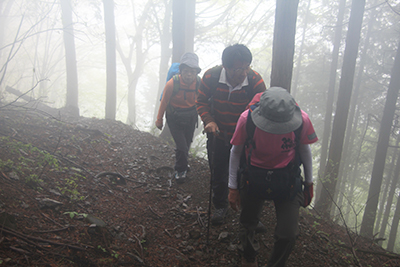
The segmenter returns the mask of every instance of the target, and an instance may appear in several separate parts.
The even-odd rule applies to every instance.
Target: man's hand
[[[239,190],[237,189],[229,189],[229,193],[228,198],[231,208],[235,211],[239,211],[240,207],[240,197]]]
[[[313,183],[304,183],[304,188],[303,192],[304,200],[303,207],[307,207],[311,202],[313,197]]]
[[[213,133],[215,137],[216,136],[219,134],[219,129],[216,123],[214,122],[210,122],[205,126],[204,131],[207,133]]]
[[[161,120],[160,122],[158,119],[155,123],[156,127],[160,130],[162,130],[163,125],[163,121]]]

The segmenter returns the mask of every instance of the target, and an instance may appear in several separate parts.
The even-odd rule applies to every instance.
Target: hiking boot
[[[228,210],[228,207],[224,208],[216,209],[212,217],[211,218],[211,223],[214,225],[220,225],[224,223],[224,221],[226,214]]]
[[[187,171],[179,172],[177,171],[175,174],[175,179],[178,184],[181,184],[185,182],[186,178]]]
[[[266,233],[267,231],[266,227],[265,227],[261,221],[259,221],[255,229],[255,233],[257,234],[262,233]]]
[[[258,267],[258,264],[256,259],[255,259],[251,261],[249,261],[244,258],[242,258],[242,265],[240,266],[245,267]]]

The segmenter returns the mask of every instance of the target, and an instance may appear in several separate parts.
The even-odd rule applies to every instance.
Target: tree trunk
[[[172,15],[173,13],[172,32],[173,47],[172,52],[172,62],[179,62],[182,55],[186,52],[193,52],[194,37],[195,23],[194,25],[195,15],[195,0],[173,0],[173,7]],[[167,141],[173,140],[166,122],[165,125],[160,135],[161,138]]]
[[[185,15],[186,13],[185,22],[185,51],[183,52],[194,52],[194,46],[195,26],[195,16],[196,4],[196,0],[186,0],[185,2],[186,6],[186,10]]]
[[[308,24],[308,20],[310,13],[310,6],[311,0],[308,0],[303,27],[302,38],[300,46],[299,55],[297,59],[297,62],[296,69],[293,81],[291,93],[294,98],[296,98],[297,91],[297,87],[300,74],[302,60],[303,56],[303,52],[305,40]]]
[[[379,135],[372,172],[371,179],[367,201],[360,230],[360,234],[366,237],[373,238],[373,230],[376,217],[376,211],[379,199],[380,190],[381,190],[382,177],[384,169],[392,124],[393,119],[396,108],[396,104],[400,87],[400,64],[400,43],[399,45],[391,74],[391,78],[382,117],[379,133]]]
[[[107,79],[106,94],[105,117],[107,119],[115,120],[116,114],[116,94],[117,96],[116,87],[116,50],[115,29],[114,6],[114,0],[103,0],[104,8],[105,36],[106,34],[106,73]]]
[[[366,123],[364,132],[360,140],[358,145],[353,147],[357,147],[356,152],[357,150],[356,160],[353,168],[349,177],[350,177],[350,182],[348,200],[349,205],[347,205],[347,211],[345,214],[345,221],[349,221],[350,213],[354,211],[354,216],[358,216],[357,215],[354,210],[353,202],[355,195],[354,196],[355,189],[355,185],[358,177],[360,166],[360,162],[362,157],[363,147],[366,135],[369,128],[369,123],[370,117],[369,115]],[[357,113],[357,118],[359,117],[360,109],[361,108],[358,108]],[[364,128],[361,125],[360,128]]]
[[[275,22],[274,31],[273,48],[271,72],[271,79],[270,86],[273,87],[275,86],[284,88],[290,92],[291,80],[292,78],[293,62],[295,43],[296,23],[297,19],[298,0],[277,0],[276,3]]]
[[[386,228],[388,223],[392,205],[393,204],[393,200],[399,179],[400,175],[400,154],[398,154],[395,172],[394,173],[391,180],[390,184],[390,186],[388,182],[387,188],[390,188],[388,195],[386,199],[386,203],[385,207],[382,221],[379,233],[379,237],[384,237],[386,232]]]
[[[377,214],[377,218],[375,224],[374,233],[380,232],[380,237],[381,235],[380,229],[384,228],[383,235],[386,229],[386,226],[381,225],[382,218],[385,211],[385,206],[388,202],[392,202],[394,194],[393,193],[390,200],[390,191],[392,190],[391,185],[396,187],[397,181],[396,174],[398,170],[400,174],[400,165],[399,167],[400,162],[398,149],[394,147],[392,153],[391,157],[390,168],[387,173],[384,185],[384,189],[383,193],[380,198],[378,208]],[[398,147],[400,144],[400,135],[397,135],[395,146]],[[396,183],[393,185],[393,183],[396,179]]]
[[[394,252],[394,245],[396,240],[397,234],[400,218],[400,193],[397,200],[397,202],[396,209],[394,213],[394,218],[393,218],[391,230],[389,236],[388,244],[386,249],[390,251]]]
[[[332,60],[330,68],[330,72],[328,90],[327,98],[326,103],[326,110],[324,122],[324,127],[321,148],[321,155],[319,171],[318,180],[319,178],[316,188],[316,204],[318,201],[321,193],[325,170],[328,151],[328,148],[332,126],[332,117],[334,97],[336,81],[338,64],[339,50],[342,37],[342,29],[344,13],[346,5],[346,0],[340,0],[338,15],[335,32],[332,54]]]
[[[74,32],[72,18],[72,6],[70,0],[60,0],[62,12],[63,34],[65,50],[66,68],[67,83],[66,102],[66,108],[75,116],[79,116],[78,97],[78,82],[77,67],[75,46],[74,37]]]
[[[396,164],[398,161],[398,155],[395,153],[398,151],[393,151],[393,152],[390,158],[390,167],[386,174],[386,178],[382,182],[382,189],[383,193],[381,194],[380,194],[378,206],[375,223],[374,233],[378,233],[382,227],[381,222],[382,224],[382,218],[385,211],[385,207],[386,203],[390,200],[388,199],[389,193],[390,188],[389,190],[390,185],[393,181],[395,179],[394,174],[396,172],[395,167],[396,169]],[[385,229],[386,231],[386,227],[385,225]],[[398,144],[398,142],[395,143]]]
[[[340,179],[339,181],[342,189],[346,189],[346,184],[348,181],[347,176],[348,170],[350,165],[354,165],[354,151],[350,148],[353,148],[353,144],[349,142],[353,132],[353,124],[355,128],[357,124],[357,119],[355,119],[355,113],[358,101],[363,92],[360,89],[367,57],[367,53],[369,52],[369,46],[371,33],[375,20],[376,12],[376,8],[370,13],[369,19],[366,37],[365,37],[363,49],[360,57],[360,61],[357,76],[354,87],[354,92],[352,93],[349,112],[344,143],[344,149],[342,153],[342,162],[345,162],[340,166],[339,175]],[[339,200],[337,200],[340,208],[343,197],[346,192],[343,190],[339,190],[336,192],[341,194],[334,198]]]
[[[333,124],[332,138],[330,143],[329,154],[329,159],[327,164],[322,182],[323,187],[320,198],[316,204],[316,209],[322,213],[329,217],[338,177],[338,170],[339,170],[348,114],[353,84],[359,42],[365,4],[365,0],[354,0],[352,3],[349,25],[346,40],[346,46],[344,54],[344,58],[338,96],[337,107]]]
[[[166,2],[165,8],[166,8],[163,26],[161,35],[160,39],[161,47],[161,52],[159,72],[159,83],[158,88],[157,97],[155,101],[155,105],[152,126],[155,123],[160,103],[161,94],[165,86],[167,76],[168,68],[168,63],[171,56],[172,51],[169,47],[171,40],[171,36],[170,27],[171,23],[172,5],[172,1],[168,1],[170,2]]]
[[[128,91],[128,113],[127,124],[132,125],[136,125],[136,90],[139,79],[143,72],[145,59],[145,54],[143,50],[142,38],[141,33],[136,43],[136,49],[134,49],[134,44],[131,45],[131,51],[133,48],[136,53],[136,63],[135,67],[133,71],[129,72],[129,76],[128,78],[129,82]],[[131,64],[131,60],[125,60],[125,65]],[[132,69],[131,68],[127,68],[127,71]],[[140,29],[143,30],[143,28]]]
[[[173,0],[173,8],[172,15],[173,13],[172,26],[172,38],[173,42],[172,57],[172,62],[180,62],[181,56],[185,53],[186,47],[185,48],[186,40],[185,36],[186,30],[186,24],[185,26],[186,18],[186,0]]]

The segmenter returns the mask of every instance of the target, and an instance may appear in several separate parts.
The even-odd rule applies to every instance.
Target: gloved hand
[[[237,189],[229,189],[228,201],[229,201],[231,207],[234,211],[238,211],[240,207],[240,197],[239,190]]]
[[[219,129],[216,123],[214,122],[210,122],[205,126],[204,131],[204,132],[209,133],[213,133],[216,137],[219,133]]]
[[[303,192],[304,200],[303,207],[307,207],[311,202],[313,197],[313,183],[304,183],[304,187]]]

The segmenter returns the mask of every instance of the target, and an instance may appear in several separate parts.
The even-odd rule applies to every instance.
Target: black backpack
[[[256,145],[254,139],[253,139],[256,127],[252,119],[251,114],[252,111],[259,106],[259,103],[255,103],[249,108],[247,118],[246,124],[246,128],[247,138],[245,142],[245,148],[250,148],[250,150],[247,161],[245,158],[245,150],[243,150],[241,158],[243,156],[245,160],[244,160],[243,164],[249,164],[252,150],[256,149]],[[303,124],[301,124],[301,126],[294,131],[295,137],[295,141],[296,145],[295,150],[296,152],[295,161],[297,161],[297,165],[300,166],[301,164],[300,156],[298,150],[298,149],[300,142],[300,138]],[[242,161],[241,159],[241,163],[242,165]]]
[[[246,128],[247,138],[245,142],[245,149],[243,149],[240,160],[240,163],[237,177],[240,188],[244,188],[245,182],[247,182],[249,193],[266,200],[272,200],[289,194],[291,200],[301,188],[301,173],[300,169],[301,161],[299,151],[300,138],[303,124],[294,131],[295,137],[295,159],[285,168],[273,170],[267,170],[251,166],[251,155],[253,150],[256,149],[256,144],[253,137],[256,127],[251,116],[251,112],[260,104],[257,103],[249,108],[247,117]],[[266,185],[265,181],[257,181],[254,176],[258,176],[259,175],[263,177],[267,176],[265,179],[268,180],[268,176],[272,179],[277,179],[274,177],[288,175],[288,180],[284,182],[272,183],[269,180]],[[245,153],[246,148],[249,148],[247,159]],[[285,191],[281,189],[287,186],[289,190]],[[242,176],[246,179],[242,181],[240,180]],[[294,179],[291,179],[292,174]]]

